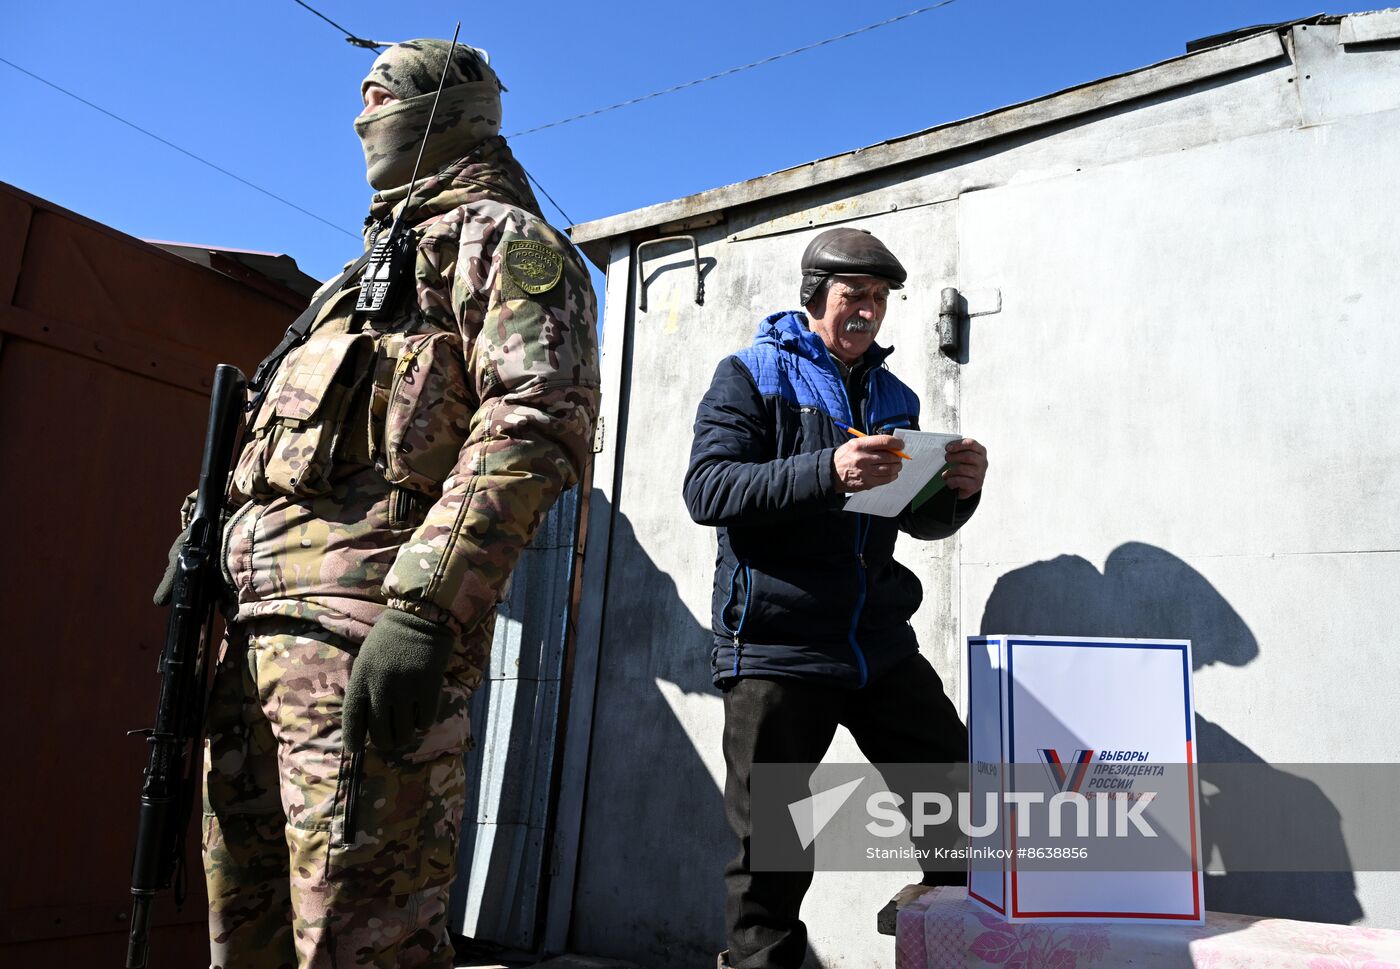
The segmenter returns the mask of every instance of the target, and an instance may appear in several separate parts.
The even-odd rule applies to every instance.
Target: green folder
[[[910,502],[910,510],[915,511],[922,505],[934,496],[947,485],[942,475],[951,465],[947,462],[942,467],[916,495]]]

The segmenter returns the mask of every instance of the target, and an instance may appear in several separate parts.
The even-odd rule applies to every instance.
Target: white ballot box
[[[969,898],[1011,922],[1138,921],[1200,923],[1204,917],[1193,729],[1191,646],[1188,641],[1004,635],[968,637],[969,773],[968,824]]]

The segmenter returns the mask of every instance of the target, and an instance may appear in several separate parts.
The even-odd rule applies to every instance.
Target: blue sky
[[[0,179],[136,236],[291,254],[312,276],[327,277],[354,255],[369,193],[352,120],[359,109],[359,83],[374,58],[290,0],[250,0],[240,3],[11,2],[0,55],[345,228],[340,232],[256,192],[0,64],[8,111]],[[1287,20],[1319,12],[1317,0],[1050,3],[1027,0],[958,0],[944,8],[731,77],[512,141],[518,156],[575,221],[586,221],[759,175],[1179,55],[1188,40],[1250,24]],[[488,49],[505,85],[505,131],[518,131],[771,55],[923,6],[928,0],[884,0],[862,3],[715,0],[709,3],[369,3],[358,0],[312,0],[312,5],[360,35],[385,40],[448,35],[460,17],[463,41]],[[1331,14],[1374,8],[1370,4],[1326,9]],[[550,221],[565,221],[545,204]]]

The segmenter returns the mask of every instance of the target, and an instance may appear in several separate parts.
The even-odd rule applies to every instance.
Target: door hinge
[[[1001,312],[1001,294],[999,288],[984,289],[961,293],[956,287],[948,287],[941,290],[937,329],[940,352],[954,360],[960,360],[966,335],[966,324],[974,317],[995,314]]]

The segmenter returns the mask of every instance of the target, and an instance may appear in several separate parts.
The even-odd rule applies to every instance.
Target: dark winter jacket
[[[883,363],[893,349],[872,346],[845,381],[819,336],[807,328],[805,315],[790,311],[765,318],[751,347],[723,359],[698,410],[684,497],[695,522],[718,527],[718,552],[712,602],[713,676],[721,688],[737,676],[793,677],[860,688],[918,649],[909,620],[922,600],[922,587],[912,572],[892,559],[896,536],[900,529],[919,539],[948,538],[972,515],[981,494],[960,501],[946,488],[915,510],[890,518],[843,512],[835,477],[833,452],[851,438],[836,419],[873,434],[918,428],[919,400]]]

